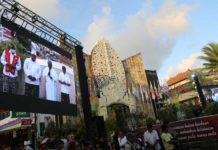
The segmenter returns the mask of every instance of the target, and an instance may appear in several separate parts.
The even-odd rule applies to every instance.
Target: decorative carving
[[[100,40],[95,46],[92,51],[91,58],[92,56],[92,65],[93,73],[97,82],[98,86],[100,88],[108,84],[108,81],[112,80],[116,80],[120,81],[126,88],[126,81],[125,74],[122,62],[121,61],[115,50],[112,48],[110,43],[104,39]]]

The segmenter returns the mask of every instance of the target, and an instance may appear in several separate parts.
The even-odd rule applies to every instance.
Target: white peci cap
[[[31,50],[31,54],[36,56],[37,55],[35,50]]]

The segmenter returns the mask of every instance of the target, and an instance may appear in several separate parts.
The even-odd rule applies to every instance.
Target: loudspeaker
[[[94,116],[96,117],[92,117],[92,120],[95,127],[96,136],[100,138],[106,138],[107,137],[107,133],[106,132],[104,120],[102,116]]]

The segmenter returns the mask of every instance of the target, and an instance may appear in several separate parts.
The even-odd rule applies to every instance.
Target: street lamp
[[[198,94],[202,105],[204,108],[206,105],[206,101],[202,91],[201,85],[200,84],[198,75],[194,74],[191,75],[191,76],[195,83]]]

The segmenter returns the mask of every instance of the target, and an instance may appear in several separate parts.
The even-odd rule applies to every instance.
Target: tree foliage
[[[218,114],[218,103],[216,102],[211,103],[207,104],[207,105],[205,109],[205,114],[208,115]]]
[[[137,127],[141,127],[146,125],[146,121],[148,117],[147,115],[143,113],[138,113],[140,114],[136,114],[135,117]]]
[[[214,80],[210,78],[205,77],[204,74],[204,69],[200,68],[202,69],[196,69],[192,71],[192,74],[194,74],[198,75],[199,81],[201,84],[202,85],[209,85],[214,84]],[[191,75],[189,79],[193,82],[194,81],[192,77],[191,78]],[[194,87],[194,84],[193,85]]]
[[[115,113],[114,112],[110,114],[105,121],[106,130],[108,135],[110,136],[113,132],[114,130],[115,132],[116,126],[116,122]]]
[[[116,114],[116,128],[121,130],[122,128],[123,131],[127,131],[128,125],[127,127],[127,122],[124,114],[119,112],[114,113]]]
[[[45,129],[45,136],[48,137],[56,137],[57,135],[57,129],[55,123],[56,122],[51,121],[51,123],[50,121]]]
[[[213,71],[218,72],[218,44],[216,43],[209,43],[208,45],[202,48],[203,55],[198,58],[203,59],[201,60],[205,61],[203,64],[205,68],[206,69],[210,71]]]
[[[155,124],[156,123],[155,119],[148,117],[146,120],[146,125],[149,124]]]
[[[158,110],[157,115],[158,115],[158,119],[159,119],[163,121],[171,121],[169,122],[173,121],[176,121],[177,119],[177,113],[178,109],[177,109],[176,105],[172,104],[170,105],[169,105]]]
[[[82,119],[76,122],[72,122],[72,120],[71,119],[67,119],[65,123],[64,123],[62,127],[56,127],[55,123],[53,121],[49,122],[47,127],[45,129],[45,136],[48,137],[57,138],[61,138],[65,137],[65,139],[68,135],[73,133],[77,139],[84,139],[85,133],[85,127],[84,120]]]

